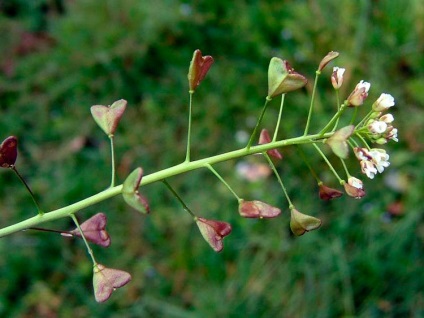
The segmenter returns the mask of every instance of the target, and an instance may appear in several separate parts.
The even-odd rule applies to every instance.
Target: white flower
[[[389,161],[389,156],[384,149],[377,148],[367,149],[358,147],[354,147],[354,152],[360,163],[362,173],[366,174],[368,178],[373,179],[377,172],[382,173],[386,167],[390,165]]]
[[[373,110],[378,112],[387,110],[389,108],[395,105],[394,98],[389,94],[382,93],[378,99],[377,100],[372,106],[372,108]]]
[[[382,134],[382,133],[386,132],[388,126],[386,122],[378,120],[373,120],[368,126],[368,130],[373,134]]]
[[[398,142],[397,134],[398,132],[397,128],[389,127],[389,129],[387,129],[387,131],[385,135],[386,140],[395,140],[393,141]]]
[[[362,160],[360,163],[362,173],[366,174],[368,178],[373,179],[376,174],[377,174],[377,170],[373,163],[370,161]]]
[[[349,177],[348,180],[348,184],[351,186],[355,187],[357,189],[363,189],[363,182],[360,180],[354,177]]]
[[[333,70],[333,72],[331,76],[331,81],[334,88],[335,89],[339,89],[343,83],[343,77],[345,70],[345,68],[334,67]]]
[[[390,164],[389,160],[389,156],[384,149],[376,148],[372,148],[369,153],[372,158],[372,161],[379,173],[382,173],[384,170],[384,168],[388,167]]]
[[[382,116],[379,119],[379,120],[389,124],[390,122],[391,124],[394,120],[394,118],[392,114],[386,114]]]

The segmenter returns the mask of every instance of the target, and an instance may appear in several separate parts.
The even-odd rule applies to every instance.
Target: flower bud
[[[398,129],[391,126],[387,129],[387,130],[385,134],[385,139],[387,143],[387,140],[392,140],[396,142],[398,142],[398,138],[397,133],[398,135]]]
[[[321,225],[321,220],[311,216],[300,213],[299,211],[292,207],[291,211],[291,215],[290,226],[291,230],[295,235],[300,236],[309,231],[314,230],[320,227]]]
[[[195,217],[195,221],[203,237],[216,252],[220,252],[223,248],[223,243],[222,241],[224,237],[230,234],[232,229],[230,224],[225,222],[218,221],[205,219],[200,217]]]
[[[391,114],[386,114],[382,116],[379,119],[379,120],[384,122],[388,124],[392,123],[394,120],[394,116]]]
[[[268,72],[268,94],[267,99],[270,99],[281,94],[284,94],[298,89],[306,85],[307,79],[302,75],[294,71],[294,70],[287,61],[281,59],[276,57],[273,57],[270,62]]]
[[[372,106],[373,111],[377,111],[381,112],[386,110],[391,107],[395,105],[394,98],[389,94],[382,93],[378,99],[377,100]]]
[[[359,106],[363,104],[365,99],[367,98],[369,89],[370,87],[370,83],[366,82],[365,82],[361,80],[356,86],[352,93],[349,96],[347,100],[348,104],[348,106],[352,107],[353,106]]]
[[[266,129],[262,129],[261,134],[260,132],[259,144],[266,144],[271,142],[271,139],[269,134],[267,130]],[[268,155],[277,159],[280,160],[282,159],[282,156],[280,152],[276,149],[270,149],[272,150],[268,150],[267,153]]]
[[[121,287],[127,284],[131,279],[131,275],[126,272],[121,270],[108,268],[101,264],[95,264],[93,268],[93,286],[94,290],[95,298],[97,302],[104,302],[109,299],[111,295],[116,289]]]
[[[254,200],[256,201],[247,201],[241,200],[239,204],[239,212],[242,217],[249,218],[274,218],[281,214],[281,210],[277,208],[260,201]]]
[[[339,53],[334,51],[332,51],[328,53],[321,61],[318,68],[318,71],[322,71],[326,66],[327,64],[339,56]]]
[[[319,196],[321,200],[331,200],[342,196],[343,194],[341,191],[331,188],[327,186],[322,183],[320,183],[319,186]]]
[[[339,89],[342,86],[343,82],[343,77],[345,70],[344,68],[334,67],[333,70],[333,72],[331,76],[331,82],[335,90]]]
[[[206,75],[214,61],[213,56],[202,56],[201,50],[195,50],[191,61],[188,74],[189,88],[189,93],[194,93],[194,92]]]
[[[7,168],[13,167],[15,164],[17,157],[17,138],[14,136],[9,136],[1,143],[0,148],[0,167]]]
[[[95,121],[105,133],[109,136],[113,136],[116,130],[118,124],[125,111],[127,104],[126,100],[121,99],[115,102],[111,106],[96,105],[92,106],[90,110],[93,117]]]

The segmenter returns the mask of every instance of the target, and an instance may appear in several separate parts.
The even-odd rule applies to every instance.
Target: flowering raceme
[[[371,179],[390,166],[390,156],[385,150],[371,144],[384,144],[391,140],[398,141],[398,130],[393,126],[394,116],[386,111],[396,104],[392,95],[383,92],[373,104],[369,103],[368,112],[363,105],[367,99],[371,84],[361,80],[347,98],[339,90],[344,83],[345,68],[334,67],[327,79],[332,84],[335,97],[332,109],[336,112],[324,122],[324,111],[314,112],[316,90],[324,85],[317,85],[317,80],[327,66],[340,54],[332,50],[322,59],[315,74],[316,81],[305,89],[305,93],[312,89],[311,100],[304,130],[301,134],[282,139],[278,137],[290,132],[279,130],[281,123],[290,121],[290,117],[284,115],[285,95],[304,87],[308,81],[306,77],[294,71],[288,61],[275,57],[270,60],[268,71],[268,91],[264,92],[265,102],[252,133],[244,148],[192,159],[203,151],[193,151],[192,145],[198,145],[200,138],[192,138],[192,112],[196,98],[194,94],[208,73],[215,60],[210,55],[203,56],[200,50],[195,50],[188,70],[188,115],[186,153],[185,159],[181,163],[155,171],[151,171],[144,177],[144,169],[140,166],[128,174],[121,185],[115,184],[116,168],[114,150],[114,135],[119,132],[118,125],[127,107],[127,101],[121,98],[109,106],[95,105],[90,108],[94,120],[110,139],[111,157],[111,181],[109,187],[91,196],[69,205],[45,213],[39,206],[30,188],[16,168],[18,139],[11,135],[0,144],[0,168],[14,172],[29,192],[37,209],[37,216],[0,229],[0,237],[26,230],[39,230],[47,232],[56,232],[68,237],[81,237],[93,264],[93,283],[95,298],[98,302],[107,301],[116,289],[126,285],[131,279],[131,275],[124,271],[104,266],[96,261],[91,243],[106,247],[112,243],[106,228],[107,220],[105,213],[97,213],[79,225],[76,215],[81,210],[120,194],[127,204],[146,216],[151,212],[148,201],[140,192],[140,188],[153,183],[163,183],[194,221],[205,241],[217,252],[223,250],[223,240],[233,231],[230,223],[200,217],[192,211],[175,189],[169,184],[168,179],[196,170],[206,169],[213,173],[232,194],[238,203],[238,214],[245,218],[256,218],[255,223],[281,215],[282,208],[272,206],[255,198],[246,202],[215,168],[217,164],[256,155],[255,159],[244,159],[236,164],[236,170],[245,185],[246,181],[255,182],[255,187],[272,173],[274,173],[290,210],[290,229],[294,235],[299,236],[319,228],[322,222],[319,218],[301,213],[295,206],[295,200],[302,201],[307,187],[297,181],[300,193],[286,189],[283,176],[290,167],[284,166],[280,150],[294,145],[319,186],[319,199],[330,200],[343,196],[343,192],[325,185],[320,178],[322,173],[314,170],[313,161],[309,161],[311,150],[322,157],[335,178],[349,196],[359,199],[365,196],[363,181],[350,174],[349,161],[353,152],[359,162],[361,172]],[[71,231],[61,231],[41,228],[36,225],[56,219],[71,217],[77,227]],[[265,116],[266,111],[277,96],[281,99],[279,112]],[[269,123],[262,123],[262,118],[276,119],[272,139],[267,129]],[[264,187],[255,194],[274,194],[274,187]],[[211,190],[205,183],[199,183],[196,191]],[[128,162],[119,170],[121,174],[129,168]],[[213,206],[202,201],[201,208],[209,208]],[[301,121],[293,120],[288,127],[296,125]],[[320,147],[329,147],[333,152],[323,151]],[[314,117],[320,117],[316,122],[310,122]],[[291,198],[291,192],[296,193],[297,198]],[[298,108],[294,112],[301,113],[304,109]],[[335,158],[338,165],[331,164]],[[257,134],[261,131],[258,142]]]

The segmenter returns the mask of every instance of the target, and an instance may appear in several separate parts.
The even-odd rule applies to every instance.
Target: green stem
[[[252,133],[248,142],[246,148],[248,151],[251,147],[255,138],[256,138],[257,131],[261,123],[266,110],[268,105],[271,100],[272,99],[267,97],[264,105],[253,132]]]
[[[358,133],[356,133],[356,136],[358,136],[367,148],[369,151],[371,148],[366,141],[363,136],[362,136]]]
[[[280,124],[282,115],[283,107],[284,106],[285,94],[282,94],[281,99],[280,109],[279,112],[278,119],[274,133],[274,135],[272,141],[276,141]]]
[[[312,145],[315,147],[318,152],[322,157],[325,161],[329,167],[330,169],[336,177],[340,183],[342,180],[334,168],[325,155],[319,147],[314,143]]]
[[[206,164],[205,167],[206,167],[222,182],[230,191],[236,198],[239,202],[242,200],[231,187],[221,176],[210,164]]]
[[[350,176],[351,176],[346,165],[344,160],[341,158],[340,159],[346,173],[348,179]]]
[[[354,125],[353,124],[356,118],[358,111],[358,107],[353,107],[355,108],[354,111],[353,115],[352,116],[350,123],[350,125]]]
[[[71,237],[75,236],[70,232],[68,231],[61,231],[50,229],[35,227],[31,227],[27,229],[29,230],[33,230],[37,231],[53,233],[57,233],[62,235],[64,236]]]
[[[374,111],[371,110],[356,126],[358,129],[362,127],[363,125],[367,123],[367,122],[371,117],[374,112]]]
[[[185,162],[190,162],[191,140],[191,136],[192,118],[192,106],[193,94],[195,93],[190,91],[189,94],[189,113],[188,124],[187,141],[187,145]]]
[[[185,211],[189,213],[189,214],[195,218],[196,218],[196,216],[188,207],[184,202],[180,196],[179,195],[167,181],[165,179],[161,181],[165,184],[165,185],[172,193],[175,197],[180,203]]]
[[[320,132],[318,135],[321,137],[322,136],[332,127],[342,114],[346,108],[347,106],[346,104],[342,104],[339,110],[328,123]]]
[[[318,69],[316,72],[316,73],[314,85],[312,93],[311,101],[309,109],[307,121],[305,127],[304,136],[306,136],[308,134],[311,118],[313,110],[314,102],[315,98],[315,94],[319,77],[321,73]]]
[[[330,132],[320,136],[319,134],[296,137],[251,147],[250,149],[244,148],[194,161],[182,163],[156,172],[143,177],[140,187],[171,177],[186,173],[197,169],[204,168],[206,164],[212,165],[230,160],[236,159],[250,155],[265,152],[271,149],[311,142],[331,137],[334,134]],[[122,193],[122,184],[120,185],[106,189],[94,195],[72,204],[49,212],[32,217],[12,225],[0,229],[0,238],[43,223],[70,216],[72,214],[98,203],[118,195]]]
[[[318,183],[322,182],[321,181],[318,176],[317,174],[310,164],[309,161],[306,156],[302,149],[300,147],[296,147],[296,148],[300,154],[300,155],[305,163],[309,169],[311,173]]]
[[[70,214],[70,216],[74,222],[78,229],[85,244],[89,255],[90,255],[91,258],[94,266],[98,265],[97,264],[96,260],[95,260],[93,252],[88,243],[83,232],[77,219],[75,215],[74,214]]]
[[[115,162],[114,145],[114,136],[112,135],[109,136],[111,147],[111,164],[112,168],[111,169],[111,183],[110,188],[114,187],[115,185],[115,166]]]
[[[336,99],[337,107],[337,111],[340,111],[340,106],[341,108],[339,94],[339,89],[336,89]],[[339,121],[340,118],[337,118],[337,119],[334,126],[332,130],[334,132],[337,128]]]
[[[42,216],[44,212],[41,209],[36,200],[34,195],[29,186],[24,179],[20,174],[14,165],[10,168],[13,170],[20,180],[24,185],[30,194],[31,197],[38,211],[38,215]]]
[[[269,156],[265,151],[263,154],[267,160],[277,179],[280,185],[287,200],[289,204],[289,207],[290,209],[294,207],[294,206],[288,195],[288,193],[285,186],[284,185],[281,178],[278,173],[275,166]]]

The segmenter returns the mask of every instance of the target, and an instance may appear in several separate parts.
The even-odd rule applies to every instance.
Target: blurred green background
[[[259,199],[282,208],[284,213],[275,220],[240,219],[234,197],[208,171],[196,171],[170,180],[193,210],[204,217],[231,222],[234,232],[224,240],[224,252],[217,254],[203,241],[196,226],[162,184],[152,184],[142,190],[150,202],[152,213],[147,218],[131,210],[118,197],[78,213],[83,220],[101,210],[108,214],[112,245],[109,249],[93,248],[99,263],[131,272],[133,279],[129,285],[115,292],[106,304],[97,304],[93,298],[91,264],[81,241],[68,240],[49,233],[20,233],[0,239],[0,317],[424,317],[423,241],[424,133],[424,3],[420,0],[223,1],[129,0],[0,0],[0,114],[1,140],[12,134],[19,137],[18,168],[29,182],[44,210],[53,210],[96,193],[110,184],[109,141],[92,119],[88,108],[95,104],[108,105],[122,97],[130,103],[116,135],[119,181],[140,164],[147,174],[181,162],[185,154],[188,94],[187,69],[195,48],[214,57],[216,62],[194,96],[193,155],[196,159],[242,147],[240,137],[250,132],[266,96],[268,62],[273,55],[286,59],[311,81],[306,89],[287,95],[281,132],[283,139],[303,133],[315,69],[323,56],[333,49],[342,55],[322,73],[312,127],[315,132],[332,116],[335,100],[329,80],[332,65],[348,68],[341,94],[345,98],[360,79],[371,82],[370,96],[360,111],[362,115],[382,91],[395,96],[395,125],[399,130],[399,143],[388,144],[391,166],[373,180],[365,180],[355,159],[350,160],[351,172],[364,180],[367,194],[360,202],[345,196],[333,202],[319,202],[316,184],[295,149],[288,147],[278,168],[299,211],[322,218],[324,226],[297,239],[290,234],[288,206],[274,177],[250,183],[237,174],[238,162],[263,162],[258,156],[215,166],[244,199]],[[31,217],[36,212],[28,195],[12,172],[0,171],[0,227]],[[321,159],[309,147],[303,147],[316,170],[329,185],[337,186]],[[263,125],[273,131],[279,102],[273,101]],[[73,229],[71,221],[65,219],[45,226],[58,229]]]

